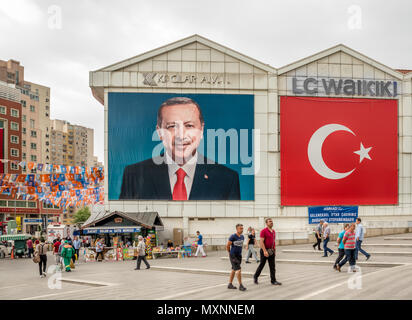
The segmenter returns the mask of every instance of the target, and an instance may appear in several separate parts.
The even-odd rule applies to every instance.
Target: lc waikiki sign
[[[398,89],[398,85],[396,81],[366,80],[322,78],[320,79],[310,77],[302,79],[295,77],[292,80],[293,94],[314,95],[312,94],[339,95],[350,95],[377,97],[395,97],[399,94]]]

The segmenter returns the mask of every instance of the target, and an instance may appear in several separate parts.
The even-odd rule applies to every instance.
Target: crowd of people
[[[333,266],[334,269],[340,272],[342,267],[349,261],[350,271],[356,272],[356,262],[358,259],[360,251],[368,261],[371,256],[369,253],[362,249],[362,243],[364,239],[365,229],[361,222],[361,218],[357,218],[355,223],[345,224],[343,229],[339,234],[337,239],[338,251],[338,256]],[[316,241],[313,245],[313,249],[316,250],[322,251],[320,246],[323,239],[323,249],[324,255],[321,257],[326,257],[330,256],[335,252],[331,249],[327,247],[330,239],[330,228],[327,222],[321,220],[315,229],[315,235]]]

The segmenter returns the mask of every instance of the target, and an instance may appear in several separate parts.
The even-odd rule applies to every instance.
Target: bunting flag
[[[36,174],[31,173],[25,174],[0,174],[0,194],[7,195],[15,199],[30,200],[38,200],[50,205],[54,205],[64,209],[71,207],[75,207],[99,203],[101,205],[104,201],[104,167],[98,167],[66,166],[21,161],[21,162],[5,159],[0,159],[0,162],[4,163],[11,162],[29,170],[36,169]]]

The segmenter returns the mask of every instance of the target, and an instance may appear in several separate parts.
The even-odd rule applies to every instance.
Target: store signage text
[[[298,78],[294,77],[292,81],[293,94],[306,94],[310,95],[319,93],[319,88],[323,88],[322,93],[329,95],[351,95],[385,97],[396,97],[398,94],[398,87],[396,81],[366,80],[342,79],[327,79],[325,78],[319,79],[311,77],[304,80],[302,84],[298,85]]]
[[[223,75],[219,74],[207,74],[201,75],[172,73],[174,74],[164,73],[149,72],[147,73],[143,73],[144,81],[143,79],[143,84],[151,86],[157,86],[161,84],[169,83],[182,84],[188,83],[193,84],[197,83],[202,84],[217,84],[215,85],[229,84],[229,81],[225,80]]]

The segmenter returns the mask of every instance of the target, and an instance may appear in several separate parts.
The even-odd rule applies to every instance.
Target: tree
[[[75,214],[73,218],[73,223],[76,224],[81,224],[83,223],[90,217],[91,213],[89,207],[83,207],[82,209],[78,210]]]

